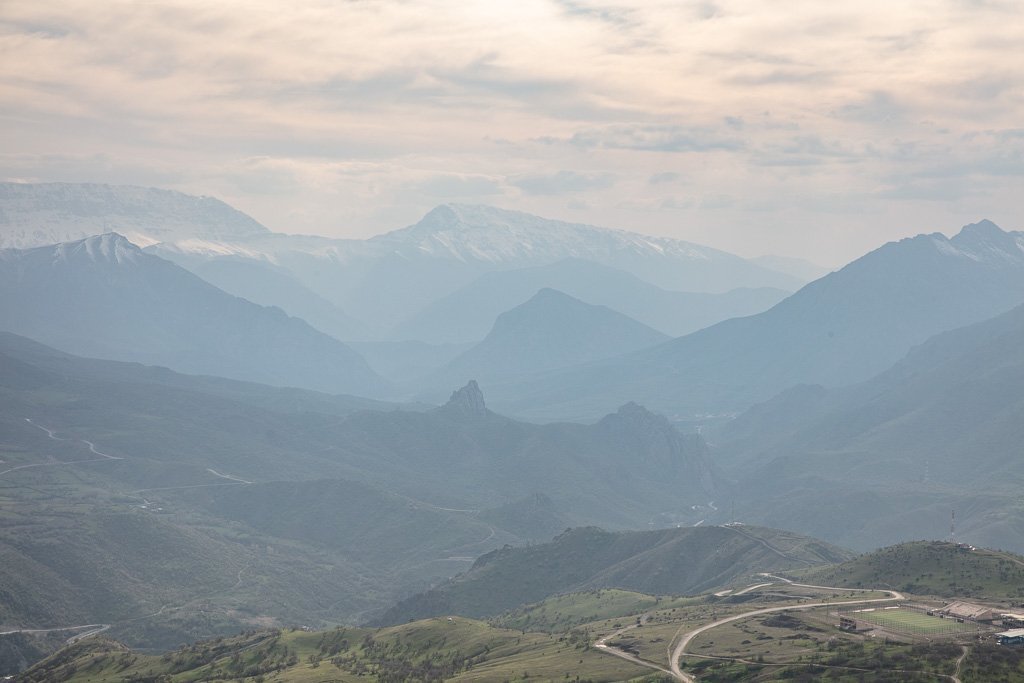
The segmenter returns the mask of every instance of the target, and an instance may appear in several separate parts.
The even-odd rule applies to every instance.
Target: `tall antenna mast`
[[[956,543],[955,526],[955,508],[951,512],[950,542]]]

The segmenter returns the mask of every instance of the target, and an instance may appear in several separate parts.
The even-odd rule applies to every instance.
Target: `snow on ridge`
[[[947,238],[938,232],[929,236],[936,249],[941,253],[953,256],[959,256],[968,257],[967,253],[960,249]]]
[[[40,247],[41,250],[52,249],[54,263],[85,259],[94,262],[104,262],[122,264],[136,262],[141,252],[137,246],[118,233],[109,232],[99,235],[92,236],[80,240],[60,243],[49,247]]]
[[[497,262],[522,259],[531,260],[538,258],[587,258],[604,257],[627,251],[636,253],[706,261],[731,256],[722,252],[673,238],[648,236],[624,230],[547,219],[526,213],[479,205],[446,204],[435,208],[415,225],[372,238],[368,241],[398,251],[409,249],[462,260],[475,260]]]
[[[269,234],[269,230],[247,215],[214,198],[188,195],[173,191],[153,188],[91,184],[49,183],[41,184],[0,183],[0,247],[26,248],[76,240],[87,236],[113,231],[130,235],[138,241],[152,243],[184,237],[201,236],[210,239],[229,239]]]
[[[243,246],[235,242],[229,242],[210,240],[198,238],[190,238],[168,243],[157,243],[169,249],[183,253],[210,256],[238,256],[255,259],[264,258],[273,262],[274,260],[273,254]]]

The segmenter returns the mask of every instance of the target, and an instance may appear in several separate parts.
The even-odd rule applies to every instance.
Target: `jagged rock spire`
[[[463,387],[453,392],[449,400],[441,409],[448,413],[467,416],[483,416],[488,413],[483,394],[475,380],[471,380]]]

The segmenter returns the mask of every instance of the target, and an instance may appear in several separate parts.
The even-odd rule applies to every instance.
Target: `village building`
[[[980,622],[991,622],[1000,617],[993,608],[977,604],[960,601],[956,601],[951,603],[940,609],[935,611],[935,613],[946,617],[951,617],[958,620]]]

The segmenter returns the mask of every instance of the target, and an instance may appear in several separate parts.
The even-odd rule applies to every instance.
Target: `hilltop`
[[[848,587],[885,586],[910,593],[950,598],[959,597],[977,597],[992,600],[1019,600],[1024,597],[1024,557],[1010,553],[940,541],[918,541],[898,544],[858,556],[836,566],[808,570],[799,574],[801,582]]]
[[[595,528],[579,528],[566,531],[549,543],[519,548],[506,547],[481,556],[469,571],[425,593],[403,600],[378,621],[384,625],[441,614],[459,614],[472,617],[492,616],[524,604],[537,602],[555,594],[602,588],[617,588],[659,595],[690,595],[722,586],[753,573],[832,563],[848,557],[848,552],[817,540],[777,530],[749,527],[707,527],[703,526],[640,532],[609,532]]]
[[[471,377],[487,384],[493,384],[529,373],[540,372],[614,356],[653,346],[668,340],[667,336],[622,314],[603,306],[595,306],[553,289],[540,290],[526,302],[498,316],[489,334],[479,343],[458,356],[430,378],[431,387],[448,386]]]

